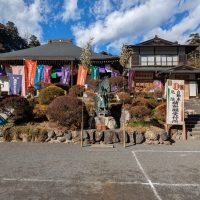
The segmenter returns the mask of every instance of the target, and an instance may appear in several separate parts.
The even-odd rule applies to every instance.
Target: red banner
[[[37,65],[37,61],[27,60],[24,61],[25,67],[25,76],[26,88],[34,87],[34,81],[36,70]]]
[[[77,85],[81,85],[84,86],[87,74],[88,68],[84,66],[79,66],[78,72]]]

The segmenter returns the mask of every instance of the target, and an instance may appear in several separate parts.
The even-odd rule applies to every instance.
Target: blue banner
[[[11,73],[8,73],[9,81],[9,95],[19,95],[21,94],[22,86],[22,75],[15,75]]]
[[[34,87],[37,91],[39,88],[38,82],[39,84],[39,82],[43,82],[44,76],[44,65],[37,65],[36,70],[36,72],[34,80]]]

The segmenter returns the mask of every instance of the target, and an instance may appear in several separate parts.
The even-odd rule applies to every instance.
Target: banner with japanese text
[[[77,85],[85,86],[84,85],[86,80],[88,68],[84,66],[79,66],[78,73],[77,81]]]
[[[167,124],[171,124],[182,125],[184,124],[184,80],[167,80],[167,118]]]
[[[37,65],[37,61],[27,60],[24,61],[25,69],[25,76],[26,88],[34,87],[34,81],[36,70]]]

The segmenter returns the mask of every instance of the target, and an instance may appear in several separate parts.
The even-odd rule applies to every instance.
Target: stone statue
[[[103,79],[98,85],[95,90],[95,107],[96,113],[97,115],[101,114],[108,115],[109,112],[108,107],[108,94],[110,91],[110,89],[109,80],[107,76],[103,78]]]

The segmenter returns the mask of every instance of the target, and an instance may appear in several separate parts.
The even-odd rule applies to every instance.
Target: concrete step
[[[187,131],[188,134],[196,135],[200,135],[200,131],[188,131],[190,132]]]

